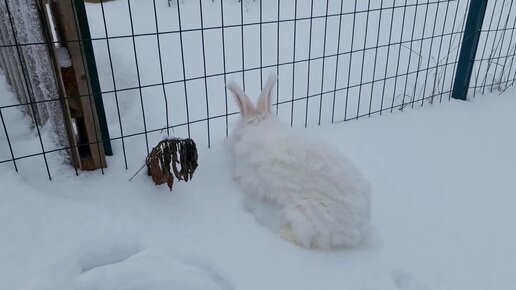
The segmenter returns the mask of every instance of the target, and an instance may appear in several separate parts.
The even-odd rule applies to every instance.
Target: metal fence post
[[[88,21],[86,12],[83,0],[76,0],[74,4],[76,12],[78,25],[80,30],[81,38],[84,50],[87,67],[89,74],[89,79],[95,104],[96,111],[102,138],[105,154],[110,156],[113,155],[112,150],[105,112],[97,69]]]
[[[455,76],[454,84],[452,93],[452,97],[455,99],[466,100],[477,50],[487,5],[488,0],[471,0],[461,47],[457,70]]]

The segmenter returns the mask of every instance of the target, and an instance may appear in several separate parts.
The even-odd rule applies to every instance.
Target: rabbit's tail
[[[323,203],[314,203],[312,202],[305,205],[301,204],[285,207],[282,214],[284,223],[280,233],[283,238],[289,241],[304,247],[327,249],[340,247],[344,246],[349,247],[355,246],[360,243],[363,238],[365,231],[362,227],[355,225],[351,225],[349,221],[345,221],[335,215],[335,212]]]
[[[284,207],[283,214],[284,225],[281,230],[281,234],[284,239],[304,247],[313,248],[332,248],[331,236],[331,232],[328,228],[327,217],[320,216],[320,212],[311,205],[299,205]]]

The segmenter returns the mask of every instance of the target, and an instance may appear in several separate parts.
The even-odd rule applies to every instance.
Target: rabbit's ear
[[[244,118],[248,117],[252,115],[256,112],[256,110],[254,106],[245,92],[233,81],[231,81],[226,87],[234,94],[236,102],[239,107],[241,113]]]
[[[275,86],[277,81],[277,77],[275,74],[271,74],[268,79],[266,84],[261,93],[259,98],[257,102],[257,111],[261,113],[270,113],[272,109],[272,102],[273,90]]]

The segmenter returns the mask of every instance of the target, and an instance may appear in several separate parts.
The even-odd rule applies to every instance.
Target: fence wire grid
[[[66,48],[68,44],[92,41],[109,138],[96,143],[111,142],[115,155],[122,155],[124,168],[139,168],[146,154],[164,136],[191,137],[201,146],[211,146],[221,142],[231,131],[231,125],[238,116],[237,108],[224,86],[230,80],[236,81],[252,96],[257,96],[268,75],[272,73],[280,76],[273,108],[280,118],[297,128],[344,121],[446,101],[451,98],[462,41],[466,38],[465,25],[471,1],[371,0],[367,1],[311,0],[262,1],[242,0],[183,0],[120,0],[85,3],[91,36],[87,39],[47,39],[42,32],[31,28],[37,20],[28,21],[27,15],[42,15],[34,0],[0,0],[0,64],[4,74],[2,81],[11,85],[12,95],[0,98],[0,116],[2,124],[0,163],[12,163],[15,169],[34,167],[41,161],[51,178],[54,165],[74,146],[53,130],[63,117],[62,98],[53,93],[56,85],[44,77],[53,74],[43,68],[49,64],[35,61],[39,52],[57,45]],[[470,84],[470,98],[480,93],[505,90],[516,81],[516,68],[513,64],[516,53],[516,9],[512,0],[488,1]],[[31,116],[35,125],[31,127],[20,112]],[[63,98],[93,98],[93,93]],[[61,62],[66,62],[66,52],[59,56]],[[11,78],[17,73],[24,75],[22,79]]]

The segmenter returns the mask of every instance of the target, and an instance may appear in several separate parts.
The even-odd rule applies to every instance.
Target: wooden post
[[[98,122],[100,126],[100,130],[103,141],[104,140],[103,144],[104,150],[106,155],[112,155],[112,150],[107,123],[98,74],[94,50],[92,42],[86,10],[83,0],[75,0],[74,5],[76,16],[77,25],[78,25],[81,37],[81,42],[83,49],[83,55],[87,63],[88,76],[89,76],[88,80],[92,90],[93,98],[95,103]]]
[[[80,29],[72,0],[38,0],[44,16],[47,38],[58,42],[53,47],[54,65],[59,76],[60,89],[64,97],[67,118],[71,132],[73,152],[76,166],[84,170],[91,170],[106,167],[104,142],[109,142],[109,138],[103,139],[99,124],[94,96],[86,58]],[[63,61],[62,55],[69,56],[69,60]]]

